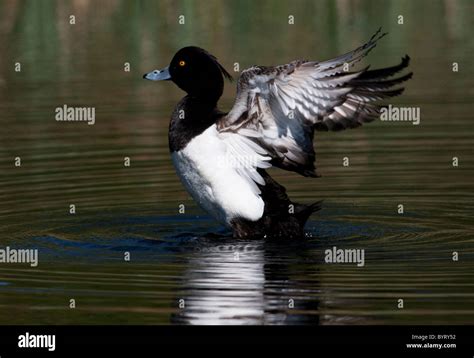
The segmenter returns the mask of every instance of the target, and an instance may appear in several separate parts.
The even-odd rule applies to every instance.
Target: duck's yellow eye
[[[179,62],[179,66],[183,67],[184,65],[185,67],[186,62],[182,60]]]

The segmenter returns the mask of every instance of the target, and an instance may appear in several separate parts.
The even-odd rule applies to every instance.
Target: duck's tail
[[[321,209],[322,205],[322,200],[309,205],[296,203],[292,202],[289,198],[284,187],[276,182],[265,170],[259,168],[259,173],[265,181],[265,185],[260,186],[261,192],[261,196],[265,203],[264,213],[262,218],[256,222],[252,222],[244,220],[235,220],[232,224],[235,237],[256,237],[279,238],[299,238],[304,237],[304,227],[311,214]]]
[[[296,209],[295,214],[302,227],[304,227],[307,221],[312,214],[322,209],[322,206],[323,200],[321,200],[309,205],[295,203]]]

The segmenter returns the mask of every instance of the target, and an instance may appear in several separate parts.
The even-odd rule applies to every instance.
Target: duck
[[[169,149],[174,167],[184,187],[199,206],[213,218],[231,230],[233,237],[240,239],[255,238],[286,238],[305,237],[304,228],[310,216],[322,208],[322,201],[306,204],[293,202],[289,197],[284,186],[273,179],[267,171],[271,167],[293,172],[305,177],[319,178],[315,165],[314,134],[318,131],[338,131],[358,127],[379,118],[382,100],[400,95],[405,89],[399,85],[413,77],[411,72],[404,75],[397,74],[409,66],[410,57],[406,54],[396,66],[371,70],[369,66],[356,71],[352,68],[367,55],[386,34],[379,29],[366,43],[347,53],[325,61],[297,60],[278,66],[253,66],[242,71],[237,81],[235,101],[229,112],[223,112],[217,106],[223,92],[225,80],[234,80],[216,57],[200,47],[188,46],[178,50],[167,67],[143,74],[143,78],[152,81],[171,81],[186,93],[172,112],[169,128]]]

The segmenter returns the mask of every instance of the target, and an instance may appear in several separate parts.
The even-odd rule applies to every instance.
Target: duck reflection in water
[[[231,240],[223,244],[221,239],[210,239],[200,238],[198,247],[190,254],[181,289],[175,300],[183,305],[171,319],[172,323],[200,325],[283,324],[319,324],[319,315],[307,313],[318,311],[318,301],[319,283],[316,279],[311,282],[312,289],[308,290],[308,283],[299,281],[296,277],[317,277],[318,265],[306,265],[298,267],[298,260],[310,260],[310,255],[304,244],[292,245],[287,242],[278,242],[266,240]],[[283,244],[288,255],[282,255]],[[307,272],[311,266],[313,272]],[[305,312],[304,315],[297,312]]]

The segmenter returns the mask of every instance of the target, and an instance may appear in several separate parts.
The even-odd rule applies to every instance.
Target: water
[[[0,247],[39,248],[40,262],[36,268],[18,264],[0,264],[0,324],[357,324],[471,324],[474,320],[473,150],[474,138],[472,121],[474,77],[471,62],[474,52],[472,3],[468,1],[345,1],[180,2],[172,1],[147,2],[103,1],[100,6],[90,1],[0,1]],[[176,50],[191,43],[209,49],[231,71],[236,61],[242,69],[255,64],[280,64],[297,58],[326,59],[361,45],[380,26],[390,33],[367,58],[375,67],[395,64],[405,52],[411,55],[414,78],[408,83],[406,93],[392,102],[398,106],[418,106],[421,110],[421,124],[380,122],[339,133],[316,133],[318,180],[276,170],[270,173],[287,188],[292,200],[309,203],[324,198],[324,209],[310,219],[305,241],[236,240],[197,207],[183,189],[174,172],[167,148],[168,116],[183,93],[169,83],[149,83],[140,78],[144,72],[165,66]],[[55,122],[53,109],[64,104],[96,107],[97,124]],[[324,264],[324,251],[331,247],[365,249],[365,266]],[[230,109],[235,91],[235,84],[227,84],[221,108]],[[186,25],[178,25],[177,16],[186,14]],[[22,72],[13,72],[14,62],[21,62]],[[397,15],[404,14],[405,25],[397,25]],[[70,14],[76,14],[76,25],[68,25]],[[76,215],[69,215],[69,204],[76,204]],[[460,64],[458,74],[451,71],[453,61]],[[131,72],[123,72],[124,62],[131,62]],[[341,166],[345,155],[350,158],[350,167]],[[288,25],[288,15],[295,15],[295,25]],[[131,157],[131,167],[124,167],[124,157]],[[459,157],[459,167],[452,167],[452,157]],[[399,203],[404,205],[405,214],[397,214]],[[76,299],[76,309],[69,309],[70,299]],[[185,204],[185,214],[179,214],[179,204]],[[131,254],[131,262],[124,261],[124,252]],[[459,261],[452,261],[453,252],[459,252]],[[404,309],[397,308],[399,298],[404,300]],[[12,165],[19,155],[22,167]]]

